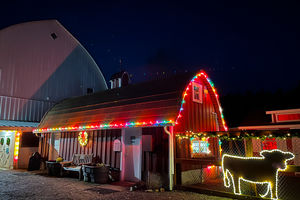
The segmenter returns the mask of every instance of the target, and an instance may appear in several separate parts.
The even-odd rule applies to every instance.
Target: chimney
[[[123,71],[116,73],[112,75],[110,81],[111,87],[110,87],[111,89],[123,87],[128,85],[130,81],[129,74],[127,72]]]

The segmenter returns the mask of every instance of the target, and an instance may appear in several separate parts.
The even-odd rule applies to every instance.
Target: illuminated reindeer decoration
[[[278,171],[282,171],[286,170],[287,166],[286,162],[289,160],[294,159],[294,155],[289,152],[284,152],[280,150],[277,149],[273,150],[265,150],[259,153],[263,157],[242,157],[224,154],[222,160],[222,164],[224,183],[225,187],[230,187],[230,180],[233,185],[233,189],[235,194],[241,194],[241,189],[240,182],[241,180],[252,183],[259,184],[268,184],[268,188],[267,192],[260,197],[265,197],[270,191],[272,199],[278,199],[277,191],[278,183]]]

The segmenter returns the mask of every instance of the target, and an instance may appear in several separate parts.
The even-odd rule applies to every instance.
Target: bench
[[[74,154],[72,158],[72,161],[61,162],[61,176],[63,176],[65,172],[70,172],[70,171],[74,172],[78,172],[79,176],[79,180],[81,180],[82,174],[82,165],[91,164],[92,162],[93,154]]]

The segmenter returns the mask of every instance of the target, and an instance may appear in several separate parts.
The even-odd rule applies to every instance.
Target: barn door
[[[14,145],[14,132],[10,132],[2,131],[4,132],[0,132],[0,168],[4,168],[11,169],[13,168],[13,163]]]

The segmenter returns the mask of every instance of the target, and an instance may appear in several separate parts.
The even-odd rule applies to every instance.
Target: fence
[[[276,192],[279,199],[290,200],[294,200],[299,199],[300,193],[299,187],[300,183],[299,169],[300,165],[300,138],[296,137],[284,138],[266,138],[262,139],[258,138],[234,139],[229,140],[225,139],[220,139],[216,137],[209,138],[201,136],[200,137],[190,136],[176,136],[176,184],[186,187],[202,190],[227,194],[230,193],[239,193],[239,188],[242,196],[255,197],[259,198],[263,196],[270,199],[273,192],[273,198],[276,198]],[[280,151],[276,150],[277,154],[270,164],[260,164],[261,160],[266,159],[259,154],[264,150],[276,152],[272,149],[277,149],[283,152],[290,152],[294,154],[294,158],[286,162],[288,166],[285,171],[278,170],[278,177],[277,170],[272,171],[271,169],[283,168],[284,160],[282,161]],[[248,161],[244,162],[246,157],[259,157],[259,159],[251,159],[258,163],[252,166],[260,166],[252,168]],[[228,161],[224,161],[224,169],[229,168],[229,172],[224,179],[222,160],[223,158]],[[263,179],[268,179],[268,177],[278,178],[270,184],[266,183]],[[241,167],[234,169],[235,165]],[[288,157],[287,154],[283,153],[284,156]],[[230,155],[224,157],[225,154]],[[258,183],[253,183],[254,180]],[[276,188],[276,181],[278,184]],[[226,181],[225,187],[224,180]]]

